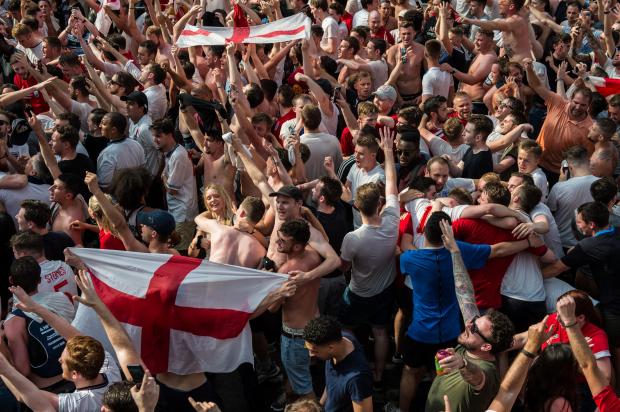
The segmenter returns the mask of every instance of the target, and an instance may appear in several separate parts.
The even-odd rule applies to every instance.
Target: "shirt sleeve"
[[[358,375],[348,381],[347,387],[350,397],[353,402],[361,402],[365,399],[372,395],[372,385],[369,379],[364,379],[364,377]]]
[[[558,206],[557,195],[557,188],[556,190],[557,185],[550,190],[549,196],[547,200],[547,205],[552,212],[558,211],[557,210]]]
[[[124,69],[130,74],[137,80],[139,81],[139,80],[141,76],[141,71],[130,59],[125,65]]]
[[[101,186],[105,188],[111,183],[112,179],[115,169],[115,163],[111,157],[107,153],[101,152],[98,158],[97,169],[97,174],[98,180]]]
[[[568,252],[565,256],[560,259],[565,265],[572,268],[577,268],[589,264],[591,261],[579,242],[575,247]]]
[[[422,95],[432,95],[433,87],[432,89],[432,84],[431,80],[428,75],[423,75],[422,82]]]
[[[191,161],[186,156],[180,155],[174,157],[172,164],[168,171],[167,182],[167,188],[174,190],[180,190],[187,179],[190,178],[193,172],[192,171]]]
[[[491,246],[484,244],[473,244],[465,242],[457,241],[464,262],[467,269],[479,269],[483,267],[488,259],[490,255],[491,251]]]
[[[600,412],[614,412],[620,410],[620,399],[616,395],[611,386],[607,386],[598,394],[592,397],[598,407]]]
[[[342,243],[341,250],[341,258],[346,261],[352,262],[355,256],[356,244],[355,240],[356,238],[353,232],[348,232],[345,236]]]

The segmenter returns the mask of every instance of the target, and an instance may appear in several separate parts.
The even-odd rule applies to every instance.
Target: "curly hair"
[[[338,321],[333,318],[326,316],[320,316],[320,317],[310,320],[304,328],[303,339],[314,345],[323,345],[339,341],[342,339],[342,328]]]
[[[490,340],[492,343],[492,348],[491,353],[496,354],[502,352],[510,347],[513,341],[513,336],[515,333],[515,329],[511,320],[504,314],[498,311],[491,309],[486,314],[492,324],[492,335]]]

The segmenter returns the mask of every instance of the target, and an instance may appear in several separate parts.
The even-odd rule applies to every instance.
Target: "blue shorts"
[[[281,360],[293,392],[297,395],[303,396],[313,393],[312,378],[310,370],[310,356],[308,350],[305,348],[303,336],[291,338],[281,334]]]

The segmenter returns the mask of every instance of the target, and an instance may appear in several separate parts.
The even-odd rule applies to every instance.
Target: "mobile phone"
[[[270,271],[276,271],[276,266],[274,261],[269,258],[265,256],[263,259],[262,264],[263,262],[263,270]]]
[[[197,236],[196,246],[198,249],[202,249],[201,243],[203,239],[203,235],[198,235],[200,236]]]
[[[133,382],[139,385],[142,383],[145,372],[143,367],[140,365],[127,365],[127,368],[132,378]]]
[[[336,102],[337,99],[340,94],[341,88],[341,86],[336,86],[338,87],[334,87],[333,90],[332,94],[331,99],[332,102]]]
[[[401,59],[402,63],[406,63],[407,61],[406,54],[406,50],[405,48],[401,48],[400,50],[401,54]]]

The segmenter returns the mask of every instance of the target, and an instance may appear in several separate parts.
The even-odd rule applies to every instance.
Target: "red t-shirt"
[[[611,386],[607,386],[600,393],[593,397],[593,399],[597,406],[600,412],[616,412],[620,411],[620,399],[616,395],[614,391]]]
[[[592,323],[588,322],[581,328],[581,330],[587,342],[595,357],[598,359],[611,356],[609,348],[608,338],[604,330]],[[561,324],[557,318],[557,313],[549,315],[546,324],[546,330],[549,331],[552,326],[554,334],[540,346],[542,351],[549,345],[559,343],[570,344],[566,330]]]
[[[388,44],[388,46],[393,45],[394,45],[395,42],[394,38],[389,31],[386,30],[385,27],[381,27],[376,34],[371,33],[371,38],[377,38],[385,40]]]
[[[296,115],[292,108],[288,112],[279,118],[278,118],[273,127],[273,132],[274,136],[280,138],[281,128],[282,126],[286,121],[294,119]]]
[[[490,308],[499,309],[501,306],[501,299],[500,290],[502,281],[506,271],[513,259],[515,255],[503,257],[497,257],[487,260],[486,265],[479,269],[470,269],[468,270],[475,292],[477,306],[481,309],[486,309]],[[517,240],[509,230],[499,228],[479,219],[459,219],[453,222],[452,226],[454,233],[456,239],[468,242],[474,244],[486,244],[493,245],[502,242],[513,241]],[[530,248],[529,251],[537,255],[541,255],[545,253],[546,247],[542,246],[541,248]]]
[[[341,17],[342,21],[344,22],[347,27],[349,32],[351,31],[352,27],[353,16],[349,13],[345,11],[343,15]]]
[[[453,112],[448,115],[448,118],[458,118],[462,125],[464,126],[467,124],[467,120],[465,119],[460,118],[457,112]]]
[[[35,90],[32,97],[24,100],[31,105],[33,110],[35,114],[39,114],[45,112],[49,110],[49,106],[45,101],[42,94],[37,90]],[[32,76],[27,79],[22,78],[19,74],[15,74],[13,83],[21,90],[26,89],[37,84],[37,80]]]
[[[125,249],[123,242],[118,238],[114,236],[111,232],[105,232],[104,230],[100,230],[99,235],[100,249],[113,250],[119,250],[124,251]]]
[[[411,216],[409,212],[401,210],[399,225],[398,237],[397,244],[400,248],[402,237],[404,233],[413,233],[413,228]],[[404,286],[404,276],[401,276],[400,269],[400,265],[396,265],[398,274],[399,276],[396,277],[396,286],[400,288],[400,287]]]

